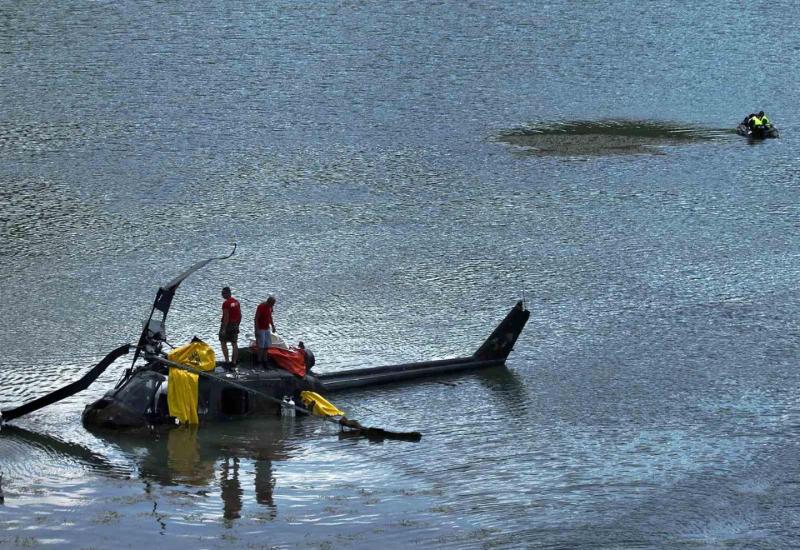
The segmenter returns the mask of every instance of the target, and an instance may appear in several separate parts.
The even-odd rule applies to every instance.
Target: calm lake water
[[[0,507],[0,547],[66,548],[378,548],[795,548],[800,546],[800,462],[798,277],[800,212],[797,95],[800,9],[795,2],[685,3],[657,2],[136,2],[0,2],[0,296],[6,309],[0,339],[0,408],[10,408],[73,381],[118,344],[136,339],[157,288],[197,260],[239,249],[232,259],[212,264],[182,284],[168,321],[169,340],[180,344],[195,335],[215,343],[222,285],[230,285],[243,304],[246,327],[260,299],[277,294],[276,327],[290,340],[304,339],[316,354],[320,371],[471,354],[523,293],[533,314],[505,369],[336,395],[334,403],[365,424],[424,433],[420,444],[343,439],[314,419],[269,419],[148,434],[92,435],[79,422],[83,406],[110,389],[128,363],[120,361],[87,390],[0,430],[0,469],[6,504]],[[751,144],[731,131],[746,113],[764,108],[782,132],[781,139]]]

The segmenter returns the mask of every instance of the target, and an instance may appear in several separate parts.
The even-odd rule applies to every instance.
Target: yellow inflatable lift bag
[[[346,414],[337,408],[323,397],[317,393],[309,391],[304,391],[300,393],[301,399],[306,408],[315,415],[320,416],[343,416]]]
[[[177,418],[181,424],[198,425],[199,421],[197,412],[198,404],[198,375],[171,366],[169,373],[167,399],[170,416]],[[193,341],[175,349],[166,356],[169,360],[186,366],[199,371],[210,371],[214,369],[216,364],[214,351],[209,345],[198,339],[194,339]]]

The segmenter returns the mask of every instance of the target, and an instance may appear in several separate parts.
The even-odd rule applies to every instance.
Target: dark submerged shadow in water
[[[240,518],[246,493],[253,491],[255,501],[265,507],[270,518],[277,517],[277,508],[273,496],[275,481],[273,462],[290,459],[295,447],[289,440],[295,428],[294,423],[285,423],[280,420],[259,418],[198,426],[163,427],[132,430],[93,430],[94,435],[114,445],[136,462],[138,475],[146,484],[153,482],[163,486],[179,485],[198,488],[201,494],[218,491],[223,503],[223,520],[232,521]],[[243,486],[240,474],[244,461],[252,462],[255,475],[252,489]]]
[[[641,120],[620,120],[611,119],[596,121],[574,121],[551,124],[539,124],[502,131],[493,139],[515,146],[520,154],[539,156],[598,156],[640,154],[665,154],[663,147],[680,145],[717,140],[729,136],[736,132],[729,129],[714,129],[676,123]]]
[[[526,383],[520,375],[505,365],[496,367],[479,372],[477,378],[480,384],[492,392],[494,403],[504,408],[509,417],[517,417],[528,409],[530,405]]]
[[[130,469],[112,462],[102,455],[83,445],[66,441],[54,436],[35,432],[13,425],[3,425],[0,431],[0,441],[5,440],[19,444],[30,449],[30,453],[37,450],[54,461],[67,459],[82,465],[93,471],[102,473],[112,478],[128,478],[131,474]]]

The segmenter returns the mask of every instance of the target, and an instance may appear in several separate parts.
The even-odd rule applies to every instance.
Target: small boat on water
[[[754,139],[758,139],[779,138],[779,132],[777,128],[773,126],[766,126],[751,128],[747,125],[741,122],[736,129],[736,133],[742,136]]]
[[[308,391],[323,394],[360,387],[414,380],[427,377],[475,370],[504,364],[531,314],[519,300],[473,354],[462,357],[382,366],[319,374],[303,370],[302,375],[274,366],[264,367],[256,363],[253,351],[249,348],[240,348],[238,363],[235,368],[226,363],[213,362],[208,372],[201,372],[196,389],[196,415],[201,423],[262,415],[277,415],[288,397],[295,403],[301,403],[301,393]],[[166,343],[165,321],[176,290],[184,279],[211,261],[226,258],[210,258],[196,264],[158,290],[151,312],[136,346],[124,345],[111,352],[81,379],[63,388],[14,409],[0,411],[0,420],[12,420],[85,389],[113,362],[134,348],[135,352],[131,367],[127,368],[114,388],[86,407],[81,419],[87,428],[114,429],[177,423],[167,400],[172,368],[193,370],[171,361],[162,349]]]
[[[764,115],[763,110],[757,114],[751,114],[745,117],[736,127],[736,133],[751,139],[760,139],[779,138],[779,130],[769,122]],[[761,119],[756,117],[764,117],[763,124]]]

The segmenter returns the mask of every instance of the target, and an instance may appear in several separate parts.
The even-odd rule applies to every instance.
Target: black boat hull
[[[475,370],[504,364],[530,314],[519,301],[512,309],[484,343],[472,356],[351,370],[336,373],[314,374],[299,377],[280,369],[265,369],[254,364],[249,350],[241,348],[238,368],[231,370],[219,363],[210,377],[200,377],[198,391],[198,416],[201,422],[278,414],[283,396],[292,396],[296,403],[300,402],[300,392],[308,390],[326,394],[347,389],[413,380],[428,377]],[[90,428],[132,428],[176,422],[167,409],[167,369],[162,362],[152,360],[141,367],[128,371],[116,387],[99,400],[86,406],[82,417],[84,425]]]
[[[773,139],[779,137],[779,131],[775,126],[751,128],[748,125],[741,123],[736,127],[736,133],[743,136],[754,139]]]

